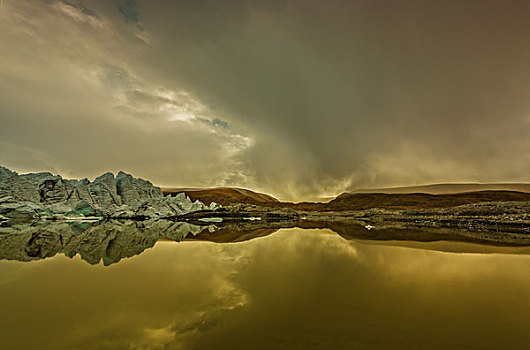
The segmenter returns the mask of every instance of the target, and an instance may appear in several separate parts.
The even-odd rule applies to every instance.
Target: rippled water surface
[[[530,254],[519,248],[497,248],[464,243],[401,243],[346,240],[330,231],[293,229],[239,243],[183,242],[159,241],[153,248],[109,266],[91,265],[76,256],[72,259],[61,254],[41,260],[25,262],[0,260],[0,349],[525,349],[530,348]]]

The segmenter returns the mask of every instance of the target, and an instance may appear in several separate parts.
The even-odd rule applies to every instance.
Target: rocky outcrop
[[[76,180],[63,179],[60,175],[54,175],[49,172],[25,174],[20,175],[8,169],[0,167],[0,221],[5,219],[18,220],[44,218],[75,218],[98,217],[121,218],[170,218],[196,211],[217,209],[217,204],[211,203],[208,207],[199,201],[192,202],[185,194],[180,194],[174,197],[164,197],[161,190],[148,181],[134,177],[121,171],[115,176],[110,172],[97,177],[92,183],[88,179]]]
[[[129,174],[120,171],[117,175],[115,180],[117,193],[120,197],[123,204],[135,207],[141,204],[143,198],[158,198],[163,197],[162,191],[157,187],[152,186],[150,182],[139,178],[134,178]]]
[[[39,191],[35,191],[35,187],[32,183],[25,179],[21,177],[16,173],[6,168],[0,167],[0,198],[9,197],[13,198],[15,200],[20,201],[39,202],[40,198],[38,192]]]

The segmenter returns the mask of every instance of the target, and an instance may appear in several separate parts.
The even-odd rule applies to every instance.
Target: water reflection
[[[530,256],[523,254],[456,254],[423,249],[349,241],[324,230],[281,230],[268,236],[236,244],[216,244],[208,242],[187,241],[177,244],[164,240],[132,259],[126,259],[109,267],[88,265],[77,256],[71,260],[62,255],[32,263],[0,261],[0,329],[0,349],[11,349],[332,349],[526,349],[530,344]],[[474,244],[458,243],[470,251]]]
[[[71,258],[77,255],[90,264],[97,264],[101,262],[106,266],[119,262],[123,259],[137,255],[154,246],[157,241],[164,240],[179,242],[183,240],[196,240],[220,243],[229,243],[240,242],[270,235],[281,228],[273,225],[263,226],[263,223],[235,224],[222,226],[208,225],[198,225],[186,222],[177,222],[166,220],[152,221],[115,221],[93,222],[41,222],[20,224],[0,228],[0,260],[32,261],[49,258],[61,253]],[[445,230],[439,231],[383,229],[369,230],[360,225],[324,222],[296,223],[309,228],[328,228],[346,240],[362,240],[374,243],[378,241],[396,245],[415,246],[424,249],[433,249],[446,251],[477,252],[530,253],[529,239],[519,241],[519,246],[502,246],[504,237],[498,233],[490,234],[484,240],[484,233],[474,233]],[[457,243],[446,244],[440,243],[446,241],[460,242],[477,241],[488,245],[469,245]]]
[[[101,260],[105,266],[118,262],[122,259],[142,253],[145,249],[150,248],[160,239],[179,241],[188,235],[192,236],[214,228],[210,226],[199,226],[183,222],[175,222],[167,220],[159,220],[155,221],[116,221],[94,222],[40,222],[0,228],[0,259],[26,261],[44,259],[62,253],[68,257],[74,257],[77,253],[84,260],[91,264],[98,264]]]

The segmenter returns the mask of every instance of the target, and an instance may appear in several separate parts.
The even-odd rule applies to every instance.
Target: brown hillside
[[[530,201],[530,193],[513,191],[481,191],[447,194],[411,193],[344,193],[326,203],[305,202],[299,203],[281,202],[271,196],[244,189],[233,188],[194,189],[178,188],[163,188],[164,195],[175,195],[183,191],[193,200],[199,200],[208,205],[213,202],[226,206],[240,203],[270,207],[287,208],[303,211],[330,211],[361,210],[373,208],[402,209],[418,209],[455,207],[460,205],[496,201],[502,202],[511,201]]]
[[[162,188],[164,195],[168,195],[169,194],[173,196],[179,193],[184,192],[194,201],[198,199],[205,204],[208,205],[213,202],[223,205],[228,205],[240,203],[258,205],[264,205],[268,203],[280,203],[277,199],[271,196],[265,194],[259,193],[244,189],[238,188],[223,188],[201,189],[171,188]]]
[[[514,201],[530,201],[530,193],[526,193],[513,191],[478,191],[463,193],[437,195],[422,193],[396,194],[372,193],[345,193],[340,195],[328,203],[277,203],[268,205],[287,207],[297,210],[306,211],[330,211],[361,210],[375,208],[400,209],[414,209],[445,208],[468,204],[497,201],[501,202]]]
[[[345,193],[340,195],[326,205],[329,210],[364,209],[375,208],[412,209],[417,208],[435,208],[452,207],[460,205],[494,201],[506,202],[507,201],[530,201],[530,193],[526,193],[513,191],[479,191],[475,192],[471,192],[452,194],[441,194],[437,195],[422,193],[396,194],[374,193]]]
[[[380,193],[397,194],[399,193],[404,194],[417,193],[440,194],[448,194],[483,191],[507,191],[526,192],[530,193],[530,183],[489,183],[485,184],[475,183],[447,183],[443,184],[435,184],[416,186],[369,189],[359,189],[349,192],[352,193]]]

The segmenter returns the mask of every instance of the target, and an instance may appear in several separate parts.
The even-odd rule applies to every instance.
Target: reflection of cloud
[[[6,280],[0,291],[11,293],[11,307],[20,309],[16,312],[2,303],[1,308],[13,315],[10,325],[0,320],[4,334],[12,334],[18,337],[20,330],[15,329],[25,316],[19,307],[21,302],[32,310],[36,316],[26,323],[24,329],[32,329],[33,337],[25,340],[33,345],[54,343],[57,348],[98,349],[128,348],[133,349],[178,349],[190,339],[215,329],[226,314],[236,312],[248,304],[247,296],[235,280],[244,265],[243,254],[236,249],[224,249],[231,247],[215,244],[161,242],[149,251],[106,268],[100,265],[89,266],[76,257],[72,260],[62,256],[44,260],[36,264],[25,264],[13,274],[9,270],[9,262],[0,264],[0,269],[12,277]],[[23,291],[36,285],[48,286],[40,289],[39,296],[28,301]],[[60,303],[41,302],[55,298],[56,288],[62,290]],[[3,344],[9,344],[9,340],[4,337]],[[57,333],[64,334],[57,339]]]
[[[514,339],[525,333],[528,307],[521,311],[520,294],[530,292],[530,286],[520,266],[530,267],[528,256],[515,256],[445,253],[388,246],[373,246],[346,241],[335,235],[316,231],[284,230],[263,239],[255,240],[239,245],[247,251],[248,264],[241,270],[237,282],[253,301],[238,313],[225,313],[222,322],[216,328],[192,338],[187,348],[209,349],[219,344],[227,344],[218,348],[228,349],[236,343],[238,348],[279,348],[296,349],[341,347],[384,349],[403,343],[405,347],[439,349],[458,347],[457,344],[467,344],[471,347],[506,347],[506,337],[497,334],[510,334],[509,338]],[[499,290],[499,278],[507,284]],[[506,304],[508,294],[515,298]],[[260,346],[256,347],[257,338]]]
[[[146,343],[135,344],[135,347],[139,349],[144,348],[149,348],[160,347],[165,344],[169,343],[173,341],[175,337],[175,333],[172,331],[171,327],[166,327],[154,329],[152,328],[146,328],[144,331],[145,336],[144,341]]]
[[[436,349],[459,348],[462,343],[477,348],[516,348],[527,339],[529,306],[521,302],[521,296],[530,294],[530,284],[525,272],[530,268],[528,255],[478,254],[457,254],[347,241],[325,230],[292,230],[280,231],[270,236],[236,244],[216,244],[201,242],[163,242],[142,254],[109,267],[87,265],[76,258],[72,260],[60,256],[35,263],[19,264],[16,269],[7,262],[0,263],[0,272],[10,277],[0,287],[0,294],[10,296],[0,300],[0,307],[11,316],[0,320],[4,343],[20,342],[20,332],[31,328],[32,336],[23,338],[27,349],[52,343],[56,348],[97,349],[105,348],[156,349],[271,349],[276,348],[295,349],[344,347],[386,349],[400,343],[409,348]],[[28,291],[39,290],[39,295],[28,298]]]

